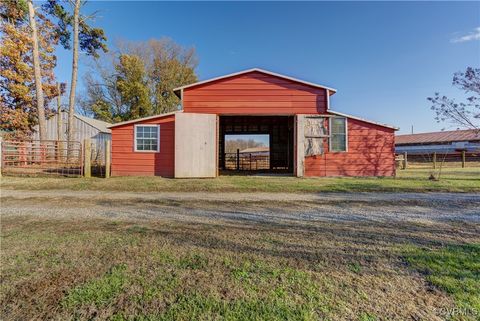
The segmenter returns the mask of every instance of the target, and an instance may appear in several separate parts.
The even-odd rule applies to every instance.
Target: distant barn
[[[240,154],[263,155],[267,155],[268,156],[270,152],[270,147],[260,146],[258,147],[253,147],[244,149],[239,151]]]
[[[395,150],[397,154],[405,153],[406,152],[411,155],[417,154],[440,153],[453,153],[462,151],[469,152],[480,152],[480,133],[474,130],[456,130],[454,131],[448,131],[400,135],[395,136]]]

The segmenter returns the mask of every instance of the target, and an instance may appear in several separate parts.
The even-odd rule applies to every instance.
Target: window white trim
[[[328,89],[326,89],[326,110],[329,111],[330,109],[330,90]]]
[[[344,117],[335,117],[335,116],[329,118],[329,127],[328,131],[329,135],[329,152],[336,153],[343,153],[348,152],[348,118]],[[345,151],[336,151],[332,150],[332,136],[333,136],[331,131],[332,127],[332,119],[335,118],[340,118],[345,120]]]
[[[158,124],[135,124],[134,127],[134,133],[133,137],[134,141],[134,152],[138,152],[143,153],[141,152],[150,153],[156,153],[160,152],[160,125]],[[137,128],[139,128],[140,127],[148,127],[152,128],[153,127],[157,128],[157,149],[155,150],[137,150]]]

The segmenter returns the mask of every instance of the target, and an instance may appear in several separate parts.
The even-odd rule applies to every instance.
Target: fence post
[[[433,154],[433,169],[436,169],[436,162],[437,156],[435,151]]]
[[[407,169],[408,164],[407,157],[407,152],[404,152],[404,158],[403,169]]]
[[[105,143],[105,178],[110,178],[111,159],[111,152],[110,147],[111,143],[110,140],[106,140]]]
[[[237,157],[236,161],[237,159],[236,167],[237,171],[240,170],[240,156],[239,149],[237,149]]]
[[[466,158],[466,154],[464,150],[460,153],[463,153],[461,154],[462,158],[462,168],[465,168]]]
[[[84,177],[91,177],[91,140],[89,139],[85,139],[84,142]]]

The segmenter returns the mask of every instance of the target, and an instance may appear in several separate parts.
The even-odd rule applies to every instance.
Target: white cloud
[[[458,37],[452,39],[451,42],[454,43],[466,42],[469,41],[480,40],[480,27],[477,27],[471,32],[465,35]]]

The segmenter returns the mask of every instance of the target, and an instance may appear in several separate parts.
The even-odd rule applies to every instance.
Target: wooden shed
[[[103,158],[105,146],[105,141],[111,140],[111,130],[108,128],[111,124],[107,122],[76,114],[74,114],[74,121],[73,140],[82,143],[86,139],[90,139],[92,143],[92,151],[95,151],[95,155],[92,155],[93,158]],[[58,119],[58,114],[53,115],[47,119],[46,124],[47,135],[46,140],[54,140],[67,141],[68,122],[68,112],[61,112],[61,120]],[[39,127],[36,125],[33,132],[32,139],[35,140],[39,140]],[[60,131],[58,130],[60,124]]]
[[[330,110],[330,96],[336,93],[336,89],[259,69],[251,69],[196,83],[175,89],[175,93],[182,101],[182,111],[120,123],[110,126],[112,130],[112,175],[156,175],[181,178],[196,177],[215,177],[225,172],[225,135],[269,134],[270,149],[268,173],[287,173],[298,176],[391,176],[395,174],[394,148],[394,131],[398,128]]]

